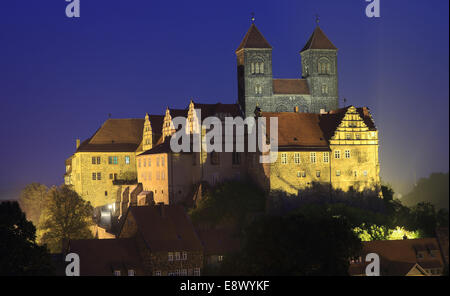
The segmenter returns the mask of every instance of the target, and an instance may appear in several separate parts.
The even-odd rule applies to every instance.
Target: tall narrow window
[[[316,163],[316,152],[311,152],[310,155],[310,159],[311,163]]]
[[[92,157],[92,164],[96,164],[96,158],[94,157]]]
[[[97,177],[96,173],[92,173],[92,180],[96,180],[96,175]]]
[[[99,171],[97,174],[97,180],[101,180],[101,174]]]
[[[300,164],[300,153],[295,153],[294,156],[294,160],[295,164]]]
[[[319,178],[320,178],[320,171],[316,171],[316,177]]]
[[[130,164],[130,156],[125,156],[125,164]]]
[[[335,158],[338,159],[340,159],[340,151],[339,150],[335,150],[335,154],[334,152],[335,156]]]
[[[345,158],[348,158],[346,159],[350,158],[350,150],[345,150]]]
[[[328,163],[329,161],[329,152],[324,152],[323,155],[323,161],[324,163]]]
[[[286,153],[282,153],[281,156],[281,163],[283,164],[287,164],[287,154]]]

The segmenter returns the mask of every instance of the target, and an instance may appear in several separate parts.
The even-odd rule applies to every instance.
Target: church
[[[207,104],[191,101],[182,109],[167,108],[163,114],[149,114],[143,111],[143,118],[121,119],[109,119],[89,138],[81,142],[77,139],[76,152],[66,160],[65,184],[72,186],[81,196],[92,203],[94,207],[106,207],[119,216],[123,215],[130,206],[158,204],[190,204],[204,181],[212,185],[231,179],[250,178],[267,192],[280,191],[295,195],[316,183],[327,184],[344,191],[380,190],[378,147],[378,131],[368,107],[339,106],[337,70],[337,49],[318,25],[300,52],[302,78],[278,79],[272,76],[272,47],[253,22],[236,50],[237,62],[238,92],[236,99],[226,103]],[[278,118],[278,153],[276,162],[263,165],[259,161],[260,152],[173,152],[169,146],[170,138],[176,131],[173,126],[173,118],[181,116],[186,118],[187,122],[194,122],[194,110],[201,110],[201,120],[210,116],[221,118],[230,117],[253,117]],[[200,130],[202,142],[208,129],[203,125]]]

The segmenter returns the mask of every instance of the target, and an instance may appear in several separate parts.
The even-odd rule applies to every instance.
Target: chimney
[[[320,114],[325,114],[328,113],[324,110],[326,109],[320,109]]]
[[[157,208],[162,218],[165,218],[165,207],[164,202],[160,202],[157,204]]]
[[[80,139],[76,139],[76,149],[78,149],[80,145]]]
[[[299,107],[297,106],[294,107],[294,112],[297,113],[299,112]]]

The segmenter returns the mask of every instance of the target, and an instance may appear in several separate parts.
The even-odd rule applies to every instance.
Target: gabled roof
[[[263,112],[261,117],[266,117],[267,122],[266,122],[268,134],[270,137],[270,118],[278,117],[278,144],[279,150],[288,149],[310,149],[329,150],[327,141],[319,125],[319,114],[309,113],[285,112]]]
[[[141,142],[144,123],[144,119],[108,119],[103,124],[94,134],[92,137],[84,141],[77,150],[77,152],[131,152],[135,151]]]
[[[203,247],[196,233],[192,224],[183,207],[179,205],[157,205],[155,206],[134,206],[129,208],[127,215],[132,215],[136,222],[138,231],[142,236],[147,246],[152,252],[167,251],[202,251]]]
[[[128,238],[122,238],[120,239],[93,239],[71,240],[68,245],[68,251],[78,254],[80,258],[80,275],[85,276],[112,276],[115,269],[125,272],[130,269],[135,270],[137,275],[143,275],[143,270],[142,261],[138,252],[134,239]]]
[[[273,79],[273,93],[276,94],[310,94],[309,87],[307,82],[306,79]]]
[[[244,48],[266,48],[271,49],[272,47],[257,28],[255,24],[252,24],[241,42],[239,46],[236,50],[236,52]]]
[[[326,49],[337,50],[337,49],[334,45],[320,28],[321,27],[317,26],[316,27],[314,31],[304,47],[301,51],[302,52],[309,49]]]
[[[154,134],[162,134],[162,130],[164,118],[164,115],[149,115],[149,119],[151,126],[153,135]]]

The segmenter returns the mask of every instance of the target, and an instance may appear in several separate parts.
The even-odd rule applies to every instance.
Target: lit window
[[[161,271],[155,271],[155,274],[153,275],[157,276],[161,276]]]
[[[338,150],[336,150],[334,154],[335,154],[335,158],[338,159],[340,159],[340,151]]]
[[[306,177],[306,173],[307,172],[303,171],[302,170],[301,175],[304,179]]]
[[[218,257],[218,261],[221,262],[223,261],[223,256],[221,255],[219,256]]]
[[[310,156],[311,163],[316,163],[316,152],[312,152],[311,151]]]
[[[324,84],[322,86],[322,94],[328,94],[328,85]]]
[[[130,156],[125,156],[125,164],[130,164]]]
[[[366,170],[364,170],[363,173],[364,176],[367,176],[368,175],[368,171]]]
[[[161,173],[161,180],[165,180],[165,173],[163,170]]]
[[[320,178],[320,171],[316,171],[316,177],[319,178]]]
[[[173,254],[174,253],[170,252],[168,254],[168,261],[173,261]]]
[[[135,276],[135,271],[133,269],[129,269],[131,270],[128,270],[128,276]]]
[[[328,163],[329,161],[329,152],[324,152],[323,155],[323,161],[324,163]]]
[[[340,176],[341,175],[341,171],[340,170],[336,170],[336,176]]]
[[[287,154],[286,153],[282,153],[281,156],[281,163],[283,164],[287,164]]]
[[[178,261],[181,259],[180,254],[180,252],[175,252],[175,260]]]
[[[121,276],[121,271],[119,270],[114,270],[114,276]]]
[[[109,179],[111,179],[112,181],[113,177],[113,174],[111,174],[113,173],[109,174]]]
[[[301,163],[300,162],[300,153],[295,153],[294,156],[294,162],[297,164]]]
[[[183,252],[182,255],[182,260],[187,260],[187,252]]]
[[[350,150],[345,150],[345,158],[348,158],[346,159],[350,158]]]
[[[355,134],[356,139],[358,140],[362,137],[361,136],[358,132],[358,134]]]
[[[349,140],[351,139],[351,134],[346,134],[346,139]]]

